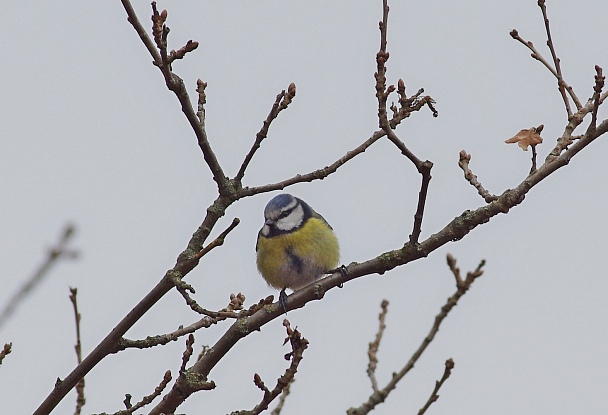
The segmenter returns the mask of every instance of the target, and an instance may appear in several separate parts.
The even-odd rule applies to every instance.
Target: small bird
[[[258,270],[269,285],[277,289],[281,289],[280,302],[285,311],[286,299],[285,288],[297,290],[313,282],[336,268],[339,261],[339,244],[332,228],[325,219],[302,200],[289,194],[280,194],[270,200],[264,210],[265,223],[259,232],[256,246]]]

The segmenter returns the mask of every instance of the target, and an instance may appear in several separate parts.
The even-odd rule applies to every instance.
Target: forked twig
[[[128,415],[132,414],[139,409],[153,402],[163,391],[171,380],[172,378],[171,372],[167,370],[164,375],[163,379],[160,383],[151,394],[143,397],[140,401],[133,405],[131,403],[132,396],[130,394],[126,394],[123,402],[127,409],[118,411],[112,415]]]
[[[286,328],[287,332],[287,337],[284,343],[289,342],[293,350],[284,356],[286,360],[291,360],[290,366],[286,369],[284,374],[278,379],[275,387],[271,391],[266,387],[260,376],[256,373],[254,376],[254,383],[258,388],[264,392],[261,402],[255,406],[252,410],[233,412],[233,414],[246,415],[257,415],[266,410],[271,402],[285,391],[293,381],[299,365],[303,357],[303,352],[308,346],[308,341],[302,337],[300,332],[296,329],[292,329],[288,320],[284,319],[283,324]]]
[[[65,227],[59,240],[56,245],[49,249],[47,257],[37,270],[33,274],[10,299],[4,308],[0,313],[0,327],[8,320],[18,306],[40,283],[49,273],[50,269],[61,259],[76,259],[79,255],[78,251],[66,248],[68,243],[75,233],[75,226],[68,223]]]
[[[456,266],[456,261],[449,253],[447,259],[448,265],[455,277],[457,290],[447,301],[442,307],[440,312],[435,318],[434,323],[429,333],[425,337],[420,345],[403,368],[398,372],[393,373],[392,377],[385,387],[375,391],[370,395],[369,399],[360,406],[355,408],[350,408],[346,411],[348,415],[364,415],[373,410],[376,406],[384,401],[391,391],[395,389],[398,383],[414,366],[422,354],[434,339],[439,330],[441,324],[456,305],[460,299],[468,290],[476,278],[480,277],[483,273],[482,269],[485,264],[485,260],[482,260],[475,270],[468,273],[465,279],[460,278],[460,271]]]
[[[405,94],[405,83],[399,78],[398,89],[393,85],[386,86],[386,63],[390,56],[387,50],[387,33],[389,8],[387,0],[383,0],[383,18],[379,23],[380,35],[380,49],[376,56],[377,71],[375,75],[376,83],[375,87],[378,104],[378,113],[379,125],[385,132],[388,138],[415,166],[421,176],[421,186],[418,199],[417,209],[414,215],[414,221],[411,233],[409,237],[409,243],[414,244],[418,243],[421,229],[428,189],[431,178],[431,171],[433,164],[430,160],[423,161],[416,156],[394,132],[397,125],[412,112],[420,109],[425,105],[429,106],[435,117],[437,113],[433,105],[434,101],[430,97],[426,97],[420,101],[417,97],[423,92],[422,88],[413,98],[408,99]],[[399,96],[400,110],[392,104],[393,119],[389,121],[387,113],[387,100],[389,95],[396,90]]]
[[[563,99],[569,117],[573,114],[570,105],[566,92],[568,88],[570,93],[578,111],[582,106],[572,89],[565,81],[562,74],[560,60],[557,56],[551,34],[550,28],[550,24],[545,3],[545,0],[538,0],[538,4],[541,9],[545,26],[547,37],[547,45],[550,50],[555,67],[555,70],[558,83],[558,88]]]
[[[557,56],[550,29],[550,24],[545,3],[545,0],[538,0],[538,6],[540,7],[543,17],[547,39],[547,45],[551,54],[554,67],[540,54],[531,41],[526,41],[520,37],[517,30],[513,29],[510,33],[510,35],[531,50],[533,58],[539,61],[556,77],[558,84],[558,89],[563,99],[568,118],[572,117],[573,114],[568,97],[569,94],[579,112],[583,106],[572,88],[564,79],[561,68],[560,60]]]

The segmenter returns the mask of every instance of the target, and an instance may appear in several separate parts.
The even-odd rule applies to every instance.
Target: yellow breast
[[[329,271],[337,267],[339,260],[339,247],[337,238],[326,222],[316,217],[308,218],[304,225],[292,232],[268,238],[260,234],[258,238],[257,253],[257,265],[258,269],[269,285],[278,289],[290,288],[295,290],[311,283]]]

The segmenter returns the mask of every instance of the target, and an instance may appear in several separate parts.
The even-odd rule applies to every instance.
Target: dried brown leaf
[[[513,137],[505,141],[505,143],[516,143],[525,151],[527,151],[529,145],[534,146],[541,143],[543,141],[539,133],[542,127],[534,127],[529,129],[523,129],[520,131]]]

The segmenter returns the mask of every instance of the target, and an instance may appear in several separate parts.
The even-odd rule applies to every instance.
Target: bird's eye
[[[288,211],[284,211],[279,215],[279,219],[286,218],[291,212],[291,210],[286,210]]]

